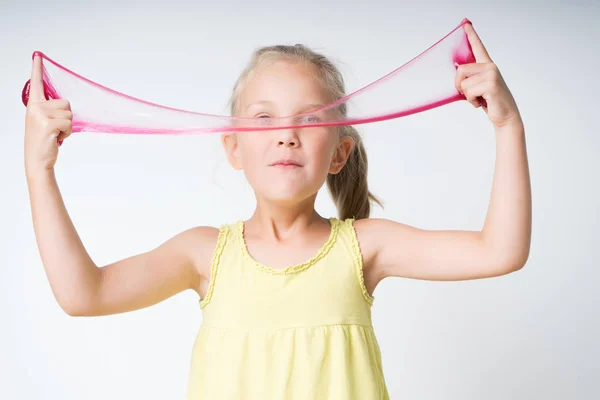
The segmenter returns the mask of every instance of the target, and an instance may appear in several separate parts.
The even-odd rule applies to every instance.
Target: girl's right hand
[[[42,58],[36,54],[33,61],[26,115],[25,132],[25,167],[28,174],[44,171],[53,168],[56,162],[59,146],[72,132],[72,114],[69,101],[62,99],[54,99],[46,100],[44,93]]]

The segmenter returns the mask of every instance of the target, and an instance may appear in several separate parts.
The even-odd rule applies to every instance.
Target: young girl
[[[531,201],[523,122],[512,96],[471,25],[465,28],[478,62],[457,69],[456,86],[474,107],[483,107],[495,129],[497,148],[496,168],[487,218],[482,231],[428,231],[385,219],[369,219],[370,202],[378,202],[367,187],[367,159],[361,139],[353,127],[323,127],[223,134],[222,141],[228,160],[235,169],[243,170],[256,195],[257,207],[250,219],[223,225],[218,229],[201,225],[182,232],[155,249],[99,268],[86,252],[64,206],[54,175],[59,141],[71,135],[72,114],[67,100],[44,100],[40,57],[34,58],[25,133],[25,163],[35,232],[44,268],[55,297],[62,309],[71,316],[94,316],[121,313],[153,305],[189,288],[197,291],[204,318],[192,351],[188,390],[188,399],[389,399],[380,352],[370,319],[374,291],[380,280],[391,276],[433,280],[462,280],[498,276],[519,270],[528,259],[531,225]],[[257,51],[235,86],[231,98],[231,115],[260,118],[294,115],[344,97],[344,84],[339,72],[326,58],[301,45],[265,47]],[[316,195],[326,180],[339,211],[338,218],[322,218],[314,209]]]

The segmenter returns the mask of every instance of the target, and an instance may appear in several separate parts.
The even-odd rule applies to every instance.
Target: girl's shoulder
[[[370,273],[376,275],[379,279],[383,279],[385,273],[381,269],[381,256],[382,250],[390,244],[393,238],[393,246],[400,248],[410,244],[410,242],[416,240],[414,232],[419,230],[409,225],[387,219],[375,218],[362,218],[352,221],[356,237],[360,245],[360,249],[363,260],[363,268]],[[398,254],[407,254],[399,249]]]
[[[197,288],[194,288],[199,295],[204,295],[205,283],[210,280],[211,266],[214,251],[220,238],[220,234],[223,230],[221,228],[210,226],[197,226],[184,231],[180,236],[180,245],[183,251],[187,253],[199,278]]]
[[[410,232],[416,230],[416,228],[409,225],[387,219],[375,218],[363,218],[351,221],[357,236],[361,243],[361,247],[364,251],[377,248],[392,234],[397,240],[399,235],[401,236],[410,234]]]

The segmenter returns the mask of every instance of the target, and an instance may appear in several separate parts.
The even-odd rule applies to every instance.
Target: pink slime
[[[47,100],[64,98],[70,101],[73,113],[72,132],[95,132],[141,134],[183,134],[255,131],[307,127],[353,125],[382,121],[418,113],[466,98],[454,86],[453,74],[459,65],[476,62],[466,34],[461,26],[472,23],[465,17],[456,28],[416,57],[384,76],[335,102],[299,115],[266,119],[234,117],[193,112],[153,103],[124,94],[96,83],[62,66],[39,51],[33,52],[32,59],[37,55],[46,61],[43,68],[44,95]],[[370,104],[389,96],[399,101],[388,110],[360,111],[343,115],[338,108],[351,100],[367,101],[362,104]],[[22,90],[22,101],[26,106],[29,98],[29,79]],[[318,117],[316,122],[298,122],[298,118],[305,116]],[[421,88],[430,85],[427,90]],[[414,90],[410,92],[411,84]]]

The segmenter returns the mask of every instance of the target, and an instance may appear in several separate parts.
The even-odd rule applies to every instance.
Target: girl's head
[[[313,201],[326,180],[341,218],[367,218],[370,212],[370,201],[379,202],[367,189],[367,159],[363,143],[357,131],[351,126],[335,127],[317,127],[223,134],[223,143],[229,160],[234,168],[243,170],[259,201],[263,200],[291,204]],[[325,57],[302,45],[290,46],[278,45],[260,48],[254,52],[249,63],[235,84],[230,101],[232,116],[258,118],[282,117],[300,114],[345,97],[344,81],[338,69]],[[346,116],[346,108],[344,103],[336,108],[342,115]],[[312,118],[320,118],[316,113]]]

